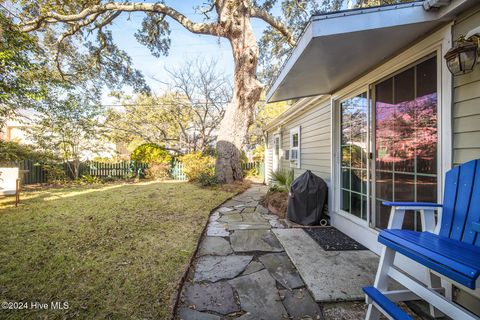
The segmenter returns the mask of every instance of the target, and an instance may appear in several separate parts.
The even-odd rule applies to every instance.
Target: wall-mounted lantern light
[[[461,36],[456,42],[455,40],[455,45],[446,53],[444,57],[446,60],[447,66],[450,72],[455,76],[465,74],[470,72],[474,69],[478,59],[480,39],[480,26],[479,28],[474,29],[467,33],[465,37]]]

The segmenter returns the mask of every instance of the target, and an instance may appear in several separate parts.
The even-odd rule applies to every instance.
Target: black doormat
[[[315,228],[306,228],[304,229],[324,250],[329,251],[335,251],[358,250],[368,250],[367,248],[333,227],[319,227]]]

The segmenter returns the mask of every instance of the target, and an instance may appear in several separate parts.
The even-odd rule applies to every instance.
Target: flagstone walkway
[[[254,185],[246,191],[228,201],[211,215],[206,234],[200,246],[191,275],[182,288],[180,307],[177,311],[177,318],[185,320],[209,320],[232,319],[250,320],[295,319],[323,319],[321,310],[306,288],[303,281],[278,240],[271,230],[273,228],[283,228],[276,215],[271,214],[258,202],[268,189],[266,185]]]

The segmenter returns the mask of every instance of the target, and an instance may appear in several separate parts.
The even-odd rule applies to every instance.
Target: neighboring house
[[[296,177],[306,170],[310,170],[325,180],[329,187],[329,212],[331,224],[375,252],[381,252],[377,242],[378,230],[386,226],[391,209],[382,205],[382,201],[441,201],[444,173],[455,165],[480,157],[480,63],[468,74],[452,76],[444,57],[458,39],[480,26],[480,2],[476,0],[429,0],[412,3],[342,11],[313,16],[267,94],[269,102],[301,98],[297,103],[267,125],[266,163],[267,181],[271,182],[271,171],[281,168],[293,168]],[[419,216],[409,215],[404,227],[419,228]]]
[[[15,117],[6,121],[4,126],[0,131],[0,139],[2,140],[16,142],[22,144],[31,144],[32,142],[28,135],[28,128],[32,126],[32,115],[34,118],[34,113],[30,111],[26,110],[20,110]]]

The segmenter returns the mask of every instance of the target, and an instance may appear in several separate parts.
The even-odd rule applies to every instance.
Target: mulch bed
[[[277,215],[280,219],[284,219],[286,217],[288,198],[288,192],[274,191],[270,190],[264,197],[260,203],[260,204],[269,209],[273,213]]]
[[[362,245],[346,235],[340,231],[333,227],[318,227],[316,228],[305,228],[304,230],[326,251],[336,251],[359,250],[369,250]]]

